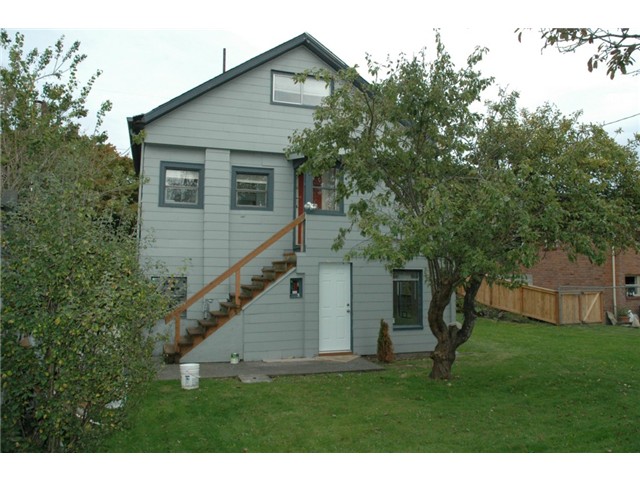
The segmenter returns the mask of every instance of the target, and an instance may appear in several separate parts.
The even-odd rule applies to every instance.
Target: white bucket
[[[181,380],[181,384],[183,389],[197,389],[199,386],[199,364],[180,364]]]

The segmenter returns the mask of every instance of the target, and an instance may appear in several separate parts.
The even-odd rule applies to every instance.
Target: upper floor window
[[[344,201],[338,198],[338,185],[341,173],[339,168],[331,168],[323,174],[315,177],[309,173],[298,173],[298,182],[296,186],[296,197],[300,214],[303,207],[308,213],[330,215],[344,215]],[[295,167],[296,169],[304,162],[300,160]]]
[[[204,166],[200,164],[191,164],[172,162],[161,162],[161,171],[159,201],[159,206],[172,207],[203,208],[203,191],[204,184],[203,180]]]
[[[237,209],[273,210],[273,170],[269,169],[248,167],[232,167],[232,203],[231,208]]]
[[[334,168],[324,173],[322,176],[314,177],[312,181],[312,201],[316,206],[318,210],[323,211],[337,212],[341,211],[341,204],[337,199],[337,183],[338,179],[336,169]]]
[[[313,107],[319,105],[323,99],[330,94],[330,86],[323,80],[319,80],[312,77],[307,77],[304,82],[296,82],[294,79],[294,74],[286,73],[274,72],[272,83],[272,99],[274,103],[282,103],[294,105],[309,106]]]

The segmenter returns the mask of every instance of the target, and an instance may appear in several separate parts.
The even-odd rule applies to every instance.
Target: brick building
[[[531,285],[557,290],[574,287],[578,288],[601,289],[604,297],[603,301],[605,310],[611,312],[630,309],[636,313],[640,313],[640,253],[623,253],[608,257],[605,263],[601,266],[590,263],[586,257],[579,257],[575,262],[571,262],[563,251],[556,251],[544,252],[537,266],[525,271]],[[615,304],[613,295],[614,289],[616,293]]]

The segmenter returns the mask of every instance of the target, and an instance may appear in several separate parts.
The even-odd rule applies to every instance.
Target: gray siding
[[[148,180],[142,187],[141,206],[141,236],[154,239],[153,244],[143,252],[144,256],[162,262],[170,274],[188,275],[188,294],[193,294],[267,239],[293,219],[293,199],[294,179],[291,164],[284,158],[283,151],[293,130],[311,125],[312,109],[271,104],[271,70],[300,72],[306,69],[327,66],[305,48],[300,47],[225,84],[147,125],[141,175]],[[205,196],[203,209],[164,208],[158,206],[160,161],[205,163]],[[274,211],[231,210],[231,166],[265,167],[274,170]],[[283,252],[292,249],[292,237],[286,237],[264,254],[250,267],[243,271],[243,282],[248,283],[251,275],[258,274],[262,267],[281,257]],[[222,300],[233,290],[231,278],[225,287],[212,292],[212,299]],[[189,310],[188,317],[193,325],[202,315],[202,305],[196,304]]]
[[[254,69],[231,82],[223,85],[157,120],[146,128],[146,142],[154,143],[195,146],[207,148],[218,148],[231,150],[282,153],[288,142],[288,138],[294,128],[303,128],[311,125],[312,109],[271,104],[271,70],[293,72],[301,72],[309,68],[327,67],[304,47],[300,47],[285,55]]]
[[[142,257],[163,263],[168,273],[188,276],[188,294],[192,295],[292,220],[294,216],[294,175],[292,166],[284,157],[283,152],[293,131],[312,125],[312,109],[271,104],[271,70],[298,72],[325,65],[305,48],[300,47],[250,71],[161,117],[147,126],[142,158],[142,176],[147,179],[140,190],[141,236],[155,239],[151,245],[142,251]],[[227,324],[184,357],[183,362],[229,361],[230,354],[237,351],[244,360],[272,359],[316,356],[319,348],[318,328],[319,265],[324,262],[341,262],[345,252],[332,252],[331,246],[340,226],[344,226],[347,217],[309,215],[306,225],[306,251],[298,255],[297,276],[304,276],[304,298],[289,299],[289,275],[276,282]],[[354,354],[375,354],[380,318],[392,323],[392,275],[379,264],[355,259],[352,263],[352,340]],[[159,207],[160,162],[194,163],[204,165],[204,200],[202,209]],[[274,182],[273,210],[257,211],[231,209],[232,167],[255,167],[272,169]],[[396,353],[432,350],[435,342],[426,324],[422,330],[391,331]],[[250,283],[250,277],[292,249],[293,234],[286,236],[243,271],[242,283]],[[207,299],[223,301],[234,288],[232,279],[211,293]],[[183,329],[196,324],[203,314],[203,304],[196,304],[189,311]],[[347,250],[363,239],[354,235],[347,244]],[[425,315],[430,291],[425,280]],[[406,268],[423,268],[419,261]],[[455,319],[455,312],[450,308],[451,320]]]

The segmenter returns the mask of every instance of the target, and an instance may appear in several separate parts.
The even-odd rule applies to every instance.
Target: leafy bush
[[[52,178],[46,184],[36,187],[30,196],[5,217],[5,232],[3,236],[2,303],[2,451],[81,451],[91,449],[95,440],[121,423],[125,409],[121,407],[134,399],[138,390],[150,380],[155,372],[151,355],[154,341],[150,332],[157,319],[162,317],[167,305],[166,299],[145,276],[138,265],[136,240],[125,225],[116,226],[107,215],[96,216],[95,198],[83,189],[63,184]]]

